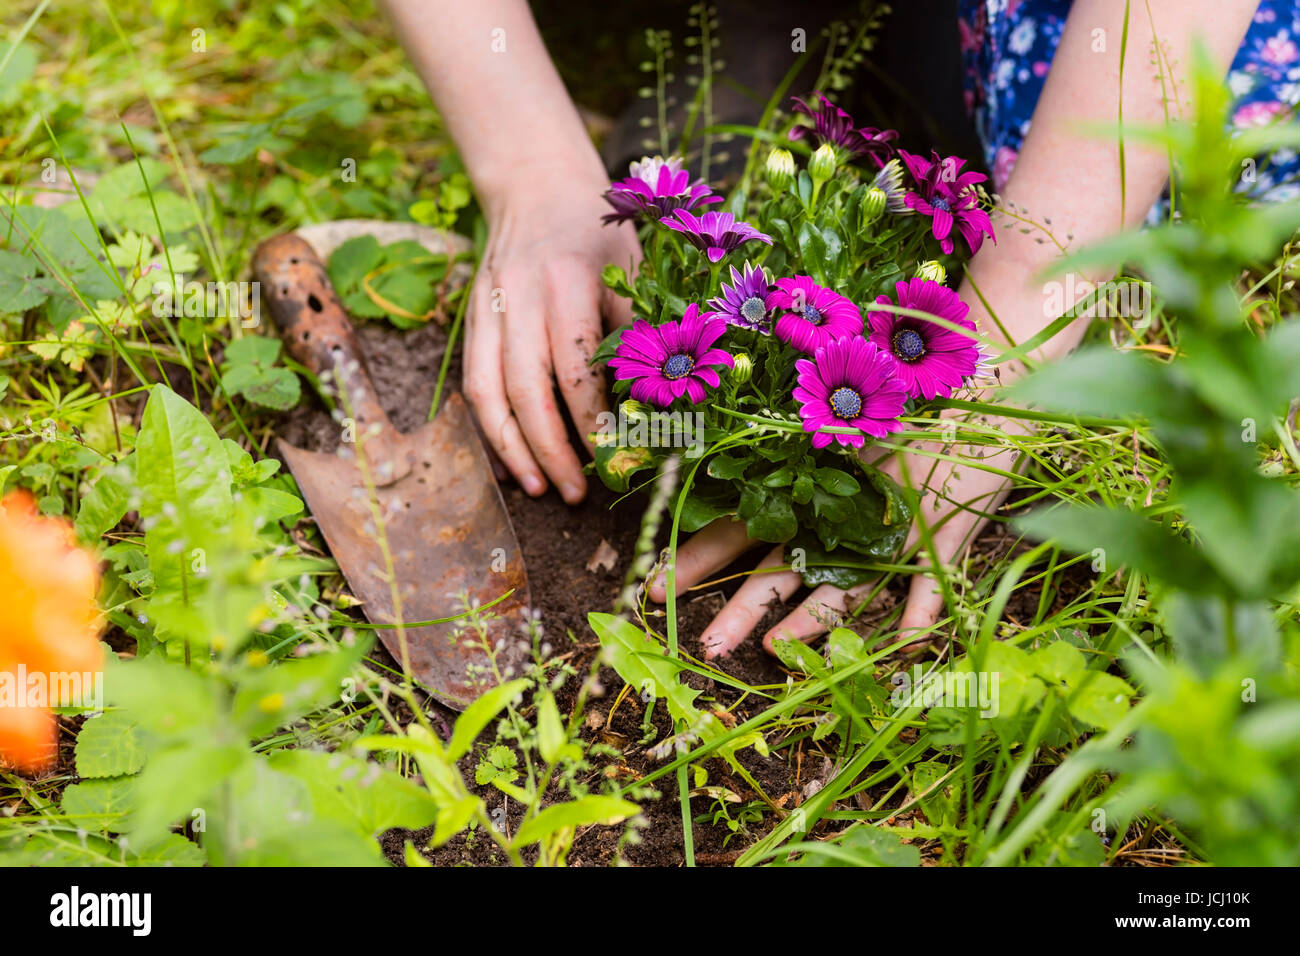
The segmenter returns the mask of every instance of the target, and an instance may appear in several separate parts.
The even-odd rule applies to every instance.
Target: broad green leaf
[[[127,829],[127,816],[135,806],[136,777],[124,776],[104,779],[89,780],[69,786],[64,790],[61,800],[61,810],[72,826],[91,831],[103,831],[122,832]]]
[[[41,265],[32,257],[15,252],[0,250],[0,312],[20,313],[39,305],[47,299],[52,291],[51,284],[52,280],[36,278]]]
[[[843,496],[857,495],[861,489],[859,482],[850,474],[839,469],[828,467],[814,469],[813,476],[816,483],[824,489],[832,494]]]
[[[589,825],[615,825],[639,813],[639,808],[636,804],[615,797],[592,795],[575,801],[552,805],[524,822],[517,832],[513,841],[515,846],[524,847],[545,839],[560,830]]]
[[[143,767],[145,759],[142,735],[134,719],[122,711],[110,711],[98,717],[86,720],[78,733],[75,748],[76,771],[79,777],[86,778],[113,777],[136,773]]]
[[[362,833],[371,837],[393,827],[417,829],[434,821],[438,813],[438,804],[424,788],[377,764],[338,753],[298,749],[279,751],[269,757],[271,768],[301,779],[308,786],[316,816],[355,827]]]
[[[1225,586],[1219,575],[1208,563],[1203,555],[1184,540],[1169,533],[1165,527],[1140,514],[1092,506],[1059,506],[1034,511],[1015,520],[1014,524],[1023,532],[1039,539],[1052,539],[1073,552],[1093,555],[1110,574],[1124,564],[1135,567],[1185,590],[1222,593]]]
[[[79,540],[88,543],[95,542],[118,524],[129,509],[135,483],[134,469],[135,457],[133,453],[128,455],[120,462],[104,469],[87,494],[81,498],[75,521],[75,529]]]
[[[235,692],[232,717],[248,737],[257,738],[337,700],[346,688],[343,680],[353,674],[372,641],[358,638],[352,646],[303,658],[289,658],[251,673],[241,681]]]
[[[1134,691],[1124,680],[1096,669],[1073,673],[1065,682],[1072,693],[1067,703],[1070,713],[1080,721],[1107,730],[1127,714]]]
[[[429,844],[435,848],[443,845],[453,837],[465,829],[478,813],[481,803],[479,797],[465,796],[452,803],[445,805],[440,809],[435,824],[435,833]]]
[[[1087,663],[1078,649],[1063,641],[1056,641],[1031,652],[1030,657],[1037,674],[1046,679],[1055,682],[1065,682],[1086,669]]]
[[[544,690],[539,695],[537,705],[537,718],[538,748],[544,760],[550,765],[558,760],[568,744],[568,737],[554,697],[550,692]]]
[[[469,705],[456,721],[447,749],[447,759],[453,764],[468,752],[479,735],[497,715],[524,692],[530,682],[521,678],[497,686],[487,691]]]
[[[146,547],[157,587],[178,587],[182,569],[189,564],[188,551],[204,545],[215,529],[229,522],[233,507],[231,470],[219,438],[204,414],[163,384],[154,385],[145,409],[136,449],[136,465],[142,499],[141,515],[146,519]]]

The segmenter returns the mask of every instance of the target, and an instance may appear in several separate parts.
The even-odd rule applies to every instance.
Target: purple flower
[[[847,298],[816,284],[807,276],[776,279],[776,289],[767,297],[767,307],[788,310],[777,321],[774,332],[778,338],[800,351],[809,354],[837,339],[858,335],[863,329],[861,314],[857,306]]]
[[[742,273],[733,266],[730,268],[732,285],[722,284],[722,295],[708,301],[707,305],[712,311],[707,314],[712,318],[723,318],[727,323],[749,330],[769,334],[767,297],[773,290],[764,271],[747,262]]]
[[[640,161],[630,163],[630,177],[615,182],[603,196],[616,211],[601,217],[604,224],[628,221],[642,215],[657,220],[680,208],[693,209],[706,204],[721,202],[723,197],[713,195],[709,186],[701,181],[690,182],[689,173],[682,169],[682,158],[645,157]]]
[[[903,428],[899,420],[908,396],[895,374],[896,363],[873,343],[858,335],[832,342],[816,351],[813,360],[801,359],[796,362],[798,384],[791,394],[801,405],[799,412],[805,432],[813,432],[812,447],[817,449],[826,447],[833,440],[846,447],[862,447],[866,441],[862,435],[824,433],[820,429],[829,426],[855,427],[879,439]]]
[[[793,109],[812,118],[815,124],[812,132],[821,143],[829,143],[845,152],[852,158],[868,156],[877,168],[882,167],[895,151],[891,142],[897,138],[897,132],[892,130],[880,130],[870,127],[855,128],[853,119],[848,113],[836,106],[822,92],[817,92],[818,106],[812,108],[803,100],[797,97],[791,97],[797,105]],[[793,126],[788,135],[791,140],[800,140],[809,130],[802,126]]]
[[[661,220],[661,224],[683,234],[691,244],[702,250],[710,261],[716,263],[727,253],[749,241],[756,240],[771,245],[771,237],[760,232],[746,222],[736,220],[732,214],[721,212],[707,212],[698,217],[684,209],[677,209],[669,216]]]
[[[690,304],[680,321],[669,321],[654,327],[644,320],[637,320],[630,329],[624,331],[609,367],[615,370],[617,380],[632,379],[631,398],[666,408],[684,392],[696,405],[706,399],[705,385],[717,389],[721,382],[715,367],[734,367],[733,358],[728,352],[711,346],[727,330],[724,320],[707,318],[695,304]]]
[[[871,309],[868,313],[869,340],[897,360],[897,377],[910,396],[928,399],[950,396],[969,377],[976,373],[980,360],[980,348],[974,339],[925,319]],[[966,317],[970,307],[952,290],[932,280],[915,278],[896,284],[897,305],[934,315],[974,332],[977,325]],[[888,296],[878,296],[877,304],[893,304]]]
[[[988,214],[978,207],[978,198],[971,187],[987,179],[982,173],[960,172],[966,161],[955,157],[942,158],[933,150],[931,161],[899,149],[899,155],[917,183],[917,191],[908,193],[905,204],[913,210],[933,217],[932,232],[945,253],[952,254],[954,246],[951,233],[955,224],[973,254],[979,249],[985,234],[996,241]]]

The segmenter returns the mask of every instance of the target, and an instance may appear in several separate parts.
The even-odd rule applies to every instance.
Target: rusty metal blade
[[[399,624],[389,573],[390,560],[403,622],[442,619],[463,612],[467,606],[487,604],[514,588],[512,596],[483,614],[475,628],[459,622],[418,627],[377,629],[381,640],[399,664],[407,660],[412,676],[444,703],[460,711],[500,680],[509,667],[521,674],[525,653],[524,611],[529,603],[528,584],[521,551],[487,458],[459,393],[449,393],[435,420],[400,438],[399,447],[411,465],[410,472],[395,482],[369,491],[355,457],[355,446],[345,445],[343,455],[304,451],[280,440],[279,447],[300,487],[334,557],[372,624]],[[376,502],[382,517],[382,539],[371,508]]]

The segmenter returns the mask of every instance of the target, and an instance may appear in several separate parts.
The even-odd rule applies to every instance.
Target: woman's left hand
[[[930,440],[907,443],[908,450],[890,455],[880,466],[882,471],[901,484],[904,476],[900,456],[905,456],[907,475],[920,492],[920,513],[916,516],[904,550],[910,550],[919,539],[918,524],[923,521],[930,529],[934,551],[942,564],[950,563],[969,545],[1006,496],[1017,453],[1007,445],[948,445]],[[801,586],[801,576],[796,571],[786,570],[752,574],[700,636],[708,659],[729,654],[755,629],[773,602],[787,602]],[[761,543],[749,539],[742,521],[722,517],[692,537],[678,550],[675,582],[678,595],[731,564],[739,555]],[[872,585],[868,583],[846,591],[830,584],[817,587],[798,607],[763,635],[763,647],[772,654],[775,639],[794,638],[809,642],[836,625],[844,614],[853,610]],[[897,628],[899,635],[911,633],[923,641],[943,611],[943,596],[931,574],[914,574],[906,604]],[[764,556],[756,571],[787,564],[780,545]],[[1019,427],[1005,419],[988,417],[980,420],[991,434]],[[650,599],[662,603],[667,596],[662,575],[650,588]],[[919,569],[930,567],[930,552],[923,548],[914,561]],[[965,413],[947,412],[942,417],[946,421]],[[921,452],[945,455],[942,460]]]

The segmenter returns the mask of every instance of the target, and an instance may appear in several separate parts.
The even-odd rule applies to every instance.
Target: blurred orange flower
[[[0,760],[30,773],[49,767],[55,755],[57,726],[48,706],[57,704],[55,688],[68,685],[54,675],[98,675],[101,665],[95,598],[99,581],[98,561],[92,553],[76,545],[72,527],[67,521],[39,515],[30,494],[18,490],[0,499]]]

